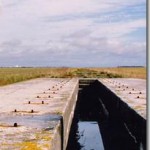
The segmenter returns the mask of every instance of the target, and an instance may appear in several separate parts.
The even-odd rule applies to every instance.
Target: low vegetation
[[[117,74],[115,75],[120,75],[124,78],[135,78],[146,79],[146,68],[144,67],[117,67],[119,68],[115,67],[117,68],[92,68],[96,71],[103,71],[108,73]]]
[[[146,68],[143,67],[139,68],[134,67],[132,68],[123,68],[125,67],[119,68],[67,68],[63,67],[65,68],[0,68],[0,86],[18,82],[20,81],[24,81],[30,79],[43,77],[58,78],[74,78],[72,77],[79,78],[125,78],[123,77],[132,78],[139,78],[146,79]]]

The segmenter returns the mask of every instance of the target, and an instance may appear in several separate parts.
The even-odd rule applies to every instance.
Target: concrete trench
[[[78,129],[78,125],[77,125],[79,120],[90,121],[97,121],[98,123],[102,138],[104,150],[109,150],[146,150],[146,120],[142,117],[134,110],[132,109],[124,102],[114,93],[107,88],[107,87],[97,80],[88,80],[84,79],[86,80],[80,80],[79,83],[79,90],[78,97],[75,114],[73,121],[69,139],[67,150],[78,150],[82,149],[82,145],[77,140],[81,138],[77,136]],[[92,140],[91,143],[92,145]]]
[[[92,148],[95,150],[146,150],[146,119],[140,115],[119,97],[113,92],[103,83],[96,79],[54,79],[45,78],[41,79],[37,79],[16,84],[4,87],[0,89],[0,95],[4,102],[0,104],[1,109],[0,114],[0,136],[5,138],[0,139],[0,149],[4,150],[11,149],[18,150],[26,148],[32,149],[63,150],[80,150],[84,147],[77,141],[81,138],[76,136],[80,127],[86,127],[86,131],[90,131],[86,125],[93,129],[93,134],[97,135],[97,131],[100,133],[94,142],[89,141],[89,145],[90,147],[95,141],[99,143],[99,147]],[[34,112],[30,111],[34,108]],[[18,123],[13,125],[14,122]],[[80,120],[81,122],[79,127]]]

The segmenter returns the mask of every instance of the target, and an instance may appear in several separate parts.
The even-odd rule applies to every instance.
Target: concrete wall
[[[50,150],[62,150],[62,136],[61,131],[63,130],[60,122],[56,127],[54,131],[54,137],[52,137]]]
[[[133,140],[137,143],[138,147],[140,147],[145,150],[146,148],[146,120],[142,117],[134,110],[129,107],[126,103],[122,101],[120,97],[119,97],[104,85],[96,79],[95,82],[91,83],[89,86],[85,87],[84,92],[86,93],[86,101],[91,95],[91,97],[96,101],[90,101],[89,106],[91,106],[93,102],[96,102],[96,108],[100,113],[102,110],[102,117],[108,118],[114,120],[121,120],[121,121],[126,129],[126,130]],[[51,146],[52,144],[51,150],[65,150],[67,145],[68,139],[73,117],[74,116],[74,112],[76,105],[77,98],[79,86],[79,83],[77,82],[72,91],[69,98],[63,111],[62,120],[61,118],[60,122],[55,129],[55,133],[52,142]],[[83,105],[87,105],[88,105],[88,104],[87,100],[86,104],[83,101]],[[107,138],[108,138],[109,135],[103,135]],[[99,117],[99,113],[97,113],[97,117]]]
[[[77,98],[78,92],[78,84],[76,84],[75,88],[71,95],[70,99],[66,105],[65,110],[64,108],[63,123],[63,132],[64,130],[63,135],[63,150],[65,150],[67,145],[68,140],[71,126],[73,117],[74,117],[74,113],[76,105]]]
[[[103,107],[105,116],[114,119],[119,119],[123,121],[124,123],[124,125],[129,133],[133,138],[135,141],[136,142],[140,144],[140,148],[141,147],[144,149],[146,149],[146,120],[142,117],[134,110],[132,109],[124,102],[114,93],[99,81],[95,81],[93,84],[94,89],[93,90],[96,96],[99,97],[99,101],[100,101]]]
[[[74,89],[69,89],[73,92],[70,93],[70,97],[66,100],[67,102],[62,114],[62,118],[61,118],[60,122],[55,129],[55,133],[53,139],[52,138],[51,150],[64,150],[66,149],[69,136],[71,126],[73,117],[74,116],[74,112],[76,105],[77,97],[78,93],[78,89],[79,85],[78,81],[77,81],[74,87]]]

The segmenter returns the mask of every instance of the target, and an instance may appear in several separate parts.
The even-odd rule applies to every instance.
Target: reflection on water
[[[79,137],[78,142],[81,146],[81,150],[104,150],[103,144],[102,142],[102,138],[99,130],[99,126],[98,126],[97,122],[85,121],[79,121],[78,124],[78,135]]]
[[[75,117],[73,121],[71,132],[69,138],[68,144],[67,146],[67,150],[104,150],[104,147],[100,130],[99,125],[97,121],[86,120],[82,121],[77,117]]]
[[[117,101],[117,98],[113,94],[106,91],[101,86],[97,81],[89,86],[86,87],[79,91],[78,99],[77,103],[74,117],[69,137],[68,145],[67,150],[124,150],[146,150],[145,144],[145,132],[144,134],[138,129],[140,129],[137,125],[143,127],[145,123],[142,119],[139,121],[132,111],[129,110],[128,115],[130,115],[130,111],[132,117],[128,116],[122,117],[119,113],[121,112],[119,109],[125,109],[123,113],[127,110],[123,103],[119,100]],[[138,124],[134,124],[134,120],[138,122]],[[118,104],[120,105],[120,108],[118,109]],[[117,102],[117,108],[116,105],[116,101]],[[100,91],[97,89],[101,89]]]

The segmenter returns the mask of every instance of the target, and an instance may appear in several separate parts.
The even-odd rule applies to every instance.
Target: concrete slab
[[[41,79],[36,79],[10,85],[6,86],[0,87],[0,138],[1,136],[0,143],[0,149],[3,150],[11,149],[16,150],[31,150],[35,149],[37,150],[60,149],[66,146],[65,143],[68,141],[62,141],[63,139],[62,130],[66,130],[68,132],[63,133],[66,138],[66,140],[69,133],[69,129],[71,124],[71,120],[73,116],[74,110],[75,105],[77,97],[78,81],[77,79],[61,79],[39,78]],[[63,128],[61,123],[63,117]],[[69,105],[69,111],[68,107]]]
[[[124,78],[111,78],[109,79],[99,79],[99,81],[109,88],[112,91],[125,102],[132,108],[140,115],[144,118],[146,119],[146,80],[142,79]]]

